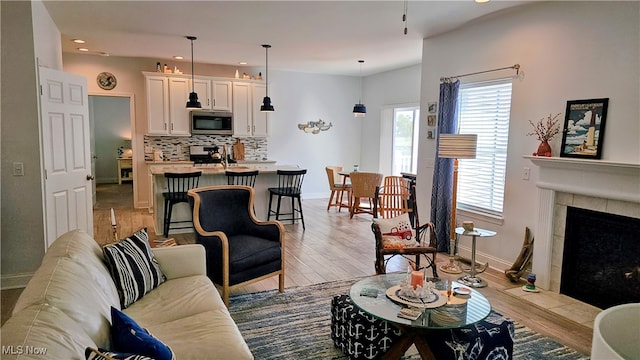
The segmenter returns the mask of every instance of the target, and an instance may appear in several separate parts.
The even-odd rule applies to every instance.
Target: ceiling
[[[532,1],[493,1],[486,3],[476,3],[472,0],[456,1],[407,1],[407,35],[403,30],[405,25],[402,19],[406,2],[400,0],[386,1],[48,1],[43,2],[61,33],[63,52],[80,52],[76,49],[82,46],[90,49],[86,56],[97,56],[101,53],[107,53],[111,56],[142,57],[175,63],[173,56],[180,55],[190,62],[190,42],[184,37],[190,35],[198,37],[194,42],[194,62],[239,66],[239,62],[246,61],[248,66],[265,66],[265,51],[260,44],[270,44],[268,68],[292,71],[344,75],[372,74],[421,63],[422,39],[446,32],[493,13]],[[75,44],[70,40],[80,38],[87,42],[83,45]],[[360,68],[359,58],[365,61]]]

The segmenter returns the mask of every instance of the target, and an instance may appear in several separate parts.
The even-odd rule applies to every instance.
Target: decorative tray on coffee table
[[[447,303],[447,295],[437,291],[432,292],[432,296],[426,298],[412,297],[401,295],[401,286],[397,285],[391,287],[386,290],[387,297],[393,301],[407,305],[413,307],[426,309],[439,307]]]

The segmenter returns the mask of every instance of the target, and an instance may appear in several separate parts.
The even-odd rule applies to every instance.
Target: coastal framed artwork
[[[591,159],[601,159],[606,117],[609,98],[601,98],[599,99],[577,100],[567,101],[560,157],[569,157]]]

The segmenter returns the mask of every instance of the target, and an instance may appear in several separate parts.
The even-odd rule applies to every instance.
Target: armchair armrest
[[[160,267],[167,279],[171,279],[196,275],[206,275],[206,261],[205,250],[203,246],[199,244],[190,244],[177,246],[161,248],[152,248],[156,260],[159,262]]]

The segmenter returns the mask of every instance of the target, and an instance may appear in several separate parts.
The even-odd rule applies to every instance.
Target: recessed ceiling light
[[[247,62],[246,61],[242,61],[238,63],[241,65],[247,65]]]
[[[86,48],[78,48],[77,50],[84,52],[88,52],[90,50]]]
[[[174,60],[175,59],[181,60],[184,59],[183,56],[174,56]]]
[[[84,44],[85,42],[84,40],[80,39],[73,39],[72,41],[75,43],[80,44]]]
[[[475,0],[476,3],[485,3],[491,1],[489,0]]]

